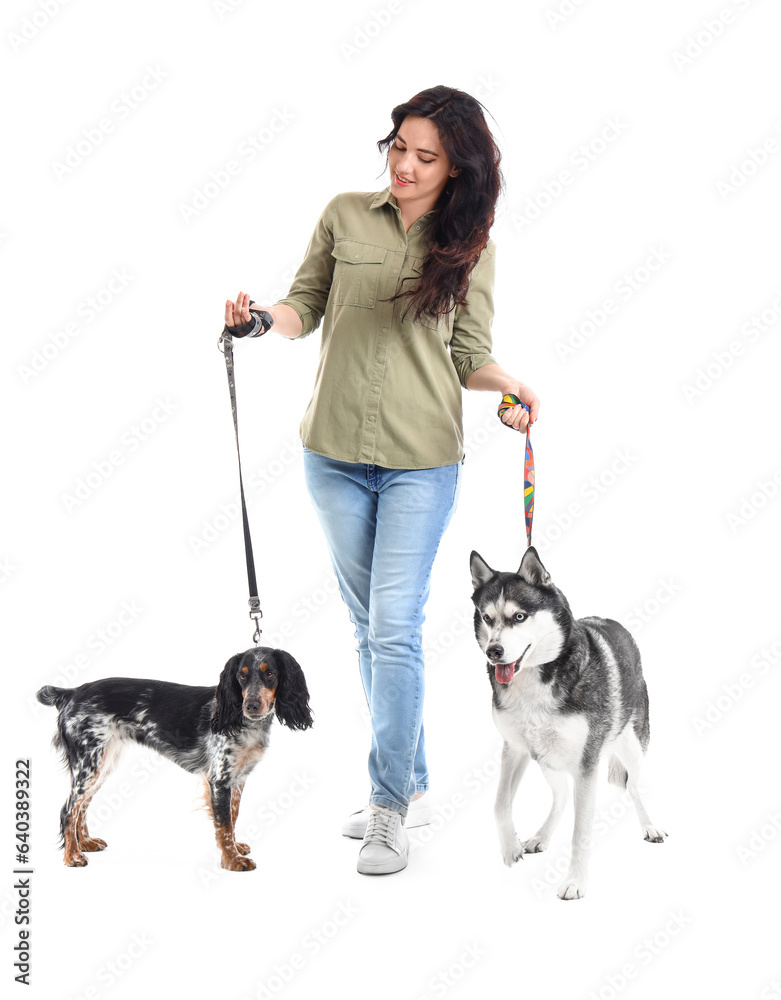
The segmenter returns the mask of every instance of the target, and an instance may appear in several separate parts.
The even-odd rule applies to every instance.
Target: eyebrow
[[[427,153],[434,156],[440,155],[434,151],[426,149],[418,148],[417,151]],[[407,145],[408,145],[401,135],[397,132],[396,138],[400,141]]]

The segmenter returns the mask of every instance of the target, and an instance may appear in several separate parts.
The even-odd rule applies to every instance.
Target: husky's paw
[[[654,843],[663,843],[668,835],[666,832],[650,825],[644,828],[644,839],[649,842]]]
[[[524,852],[524,846],[517,836],[507,842],[502,842],[501,847],[503,860],[506,866],[510,867],[516,862],[522,859]]]
[[[535,836],[523,842],[523,847],[524,853],[540,853],[547,849],[549,843],[548,839],[537,836]]]
[[[567,900],[582,898],[585,896],[585,880],[569,875],[559,887],[557,894],[560,899]]]

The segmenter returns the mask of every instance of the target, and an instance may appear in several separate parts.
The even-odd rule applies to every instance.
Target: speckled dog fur
[[[305,729],[313,725],[304,673],[292,656],[283,650],[259,647],[235,655],[226,663],[217,687],[201,687],[163,681],[128,678],[111,678],[89,682],[72,689],[45,686],[36,693],[39,702],[58,707],[58,729],[53,742],[61,751],[71,775],[71,792],[61,812],[61,834],[65,865],[78,868],[87,865],[87,852],[104,850],[107,843],[88,834],[87,811],[91,800],[117,762],[124,743],[132,741],[151,748],[189,772],[203,777],[223,869],[247,871],[257,867],[248,856],[250,846],[235,841],[235,827],[243,784],[267,748],[273,716],[292,729]]]

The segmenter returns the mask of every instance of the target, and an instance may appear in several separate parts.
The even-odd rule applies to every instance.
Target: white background
[[[778,342],[781,113],[778,60],[781,11],[771,2],[523,2],[238,3],[50,1],[50,11],[29,0],[3,6],[3,189],[0,252],[4,283],[2,611],[5,685],[2,778],[2,988],[14,985],[14,761],[33,760],[32,996],[51,998],[136,997],[168,981],[193,998],[310,997],[323,990],[349,997],[476,997],[496,993],[558,998],[680,995],[684,976],[704,997],[781,997],[774,905],[779,873],[778,711],[781,638],[778,616]],[[468,554],[475,547],[495,567],[515,570],[524,545],[520,504],[522,441],[499,426],[492,393],[464,398],[468,451],[459,510],[442,544],[428,609],[426,722],[436,824],[415,839],[406,871],[374,880],[355,873],[358,843],[339,836],[343,817],[366,802],[369,733],[348,616],[335,593],[327,552],[304,488],[297,432],[315,371],[318,334],[297,345],[272,336],[236,348],[244,468],[258,479],[250,500],[267,642],[285,645],[305,668],[317,725],[305,734],[274,727],[272,748],[247,785],[238,826],[259,866],[251,875],[222,872],[195,778],[141,749],[130,750],[92,805],[92,830],[110,843],[85,869],[65,869],[56,841],[68,781],[50,744],[55,715],[33,699],[38,687],[122,674],[212,685],[229,655],[251,644],[241,532],[235,516],[236,466],[224,365],[216,347],[225,300],[242,290],[267,303],[285,294],[321,209],[337,191],[383,189],[388,179],[374,143],[389,131],[391,107],[440,82],[481,97],[503,152],[506,191],[493,233],[498,255],[494,352],[502,365],[535,388],[543,403],[533,439],[537,462],[536,545],[576,612],[621,619],[640,643],[650,693],[652,736],[643,782],[650,816],[671,835],[663,846],[648,845],[619,790],[600,782],[589,894],[577,903],[557,900],[573,818],[569,808],[548,853],[504,868],[492,819],[499,746],[483,659],[472,637]],[[548,810],[548,788],[532,766],[515,800],[519,835],[529,837]],[[240,168],[223,189],[213,185],[232,159]],[[588,326],[607,298],[618,308]],[[250,136],[260,137],[254,161],[243,154]]]

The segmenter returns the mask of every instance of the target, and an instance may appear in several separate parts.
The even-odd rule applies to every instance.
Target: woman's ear
[[[241,728],[243,721],[241,687],[236,676],[239,665],[244,654],[239,653],[229,659],[222,671],[216,690],[215,708],[211,720],[211,730],[215,733],[224,733]]]
[[[275,649],[273,653],[280,672],[275,699],[276,713],[280,722],[292,729],[308,730],[313,724],[312,714],[309,706],[309,694],[302,669],[292,655],[282,649]]]

